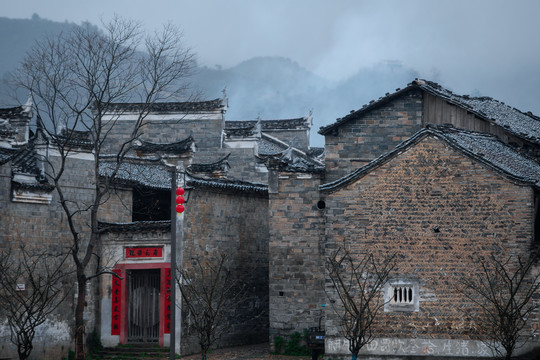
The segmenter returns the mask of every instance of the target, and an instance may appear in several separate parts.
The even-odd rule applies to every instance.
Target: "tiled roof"
[[[27,189],[31,190],[38,189],[47,191],[51,191],[55,188],[48,183],[46,178],[38,164],[38,156],[34,148],[34,138],[23,147],[6,149],[7,148],[0,148],[0,166],[11,160],[11,166],[12,174],[21,174],[33,176],[33,182],[29,183],[20,183],[16,181],[13,181],[13,185],[15,189]]]
[[[248,136],[252,135],[256,124],[260,121],[262,131],[283,130],[306,129],[310,128],[310,121],[309,117],[301,117],[301,118],[269,120],[255,120],[233,121],[225,121],[225,132],[227,136]]]
[[[16,132],[8,121],[4,119],[0,119],[0,136],[3,137],[7,137],[12,136],[16,134]]]
[[[114,179],[116,183],[131,185],[141,185],[150,188],[167,190],[171,189],[171,172],[158,160],[153,160],[133,158],[125,158],[120,165],[119,169]],[[99,171],[99,176],[107,178],[111,177],[117,164],[115,156],[109,157],[102,157],[100,162]]]
[[[410,138],[399,145],[393,150],[381,156],[355,171],[333,182],[319,186],[320,191],[334,191],[355,181],[398,155],[407,148],[416,144],[428,136],[434,136],[443,140],[454,148],[483,164],[502,175],[513,180],[540,187],[540,165],[534,161],[518,153],[511,147],[503,143],[495,136],[487,134],[458,129],[447,126],[437,126],[431,125],[418,132]]]
[[[187,185],[197,188],[204,188],[227,191],[240,192],[245,192],[254,193],[262,195],[268,195],[268,186],[264,184],[248,182],[244,181],[237,180],[221,179],[207,179],[195,177],[191,176],[187,181]]]
[[[26,147],[21,148],[13,155],[11,159],[13,172],[28,174],[38,176],[40,172],[37,166],[37,162],[35,150],[32,141],[25,146]]]
[[[101,222],[103,221],[98,222],[98,230],[100,233],[113,232],[140,232],[156,230],[170,230],[171,226],[171,220],[163,220],[161,221],[143,221],[123,223]]]
[[[54,190],[54,186],[46,182],[40,182],[42,183],[37,182],[33,183],[19,183],[14,181],[12,184],[14,190],[42,190],[48,192],[50,192]]]
[[[419,89],[433,95],[444,99],[448,102],[478,116],[499,126],[518,137],[540,144],[540,119],[530,113],[524,113],[503,103],[488,97],[472,97],[465,95],[463,96],[455,94],[434,82],[417,79],[409,84],[403,89],[398,89],[392,94],[388,93],[384,96],[375,101],[373,101],[359,109],[329,125],[320,128],[319,133],[325,135],[329,133],[334,129],[349,121],[357,118],[367,112],[405,93],[414,89]]]
[[[144,109],[148,106],[151,113],[164,113],[185,112],[212,111],[225,108],[226,107],[222,99],[214,99],[216,100],[193,102],[160,102],[149,105],[142,103],[113,103],[107,104],[106,110],[113,112],[138,112]]]
[[[30,118],[32,115],[31,111],[28,110],[26,106],[22,105],[24,106],[20,106],[8,108],[0,108],[0,119],[11,119]]]
[[[82,131],[70,129],[63,128],[60,133],[56,137],[54,141],[61,145],[65,145],[89,150],[94,147],[94,143],[91,137],[92,135],[90,131]]]
[[[197,173],[210,173],[220,171],[226,171],[230,166],[228,160],[231,154],[229,154],[215,162],[210,163],[198,164],[193,164],[189,165],[187,169],[192,172]]]
[[[194,141],[193,137],[189,136],[189,137],[183,140],[177,142],[169,143],[155,143],[143,140],[139,140],[141,145],[135,145],[134,148],[139,151],[153,153],[157,152],[161,152],[173,154],[182,154],[190,151]]]
[[[324,171],[324,163],[319,160],[314,156],[292,147],[280,140],[276,138],[263,133],[261,139],[258,144],[258,154],[261,158],[272,159],[279,164],[279,169],[284,171],[318,173]]]
[[[0,146],[0,165],[2,165],[4,164],[12,158],[12,157],[17,151],[16,149],[8,148],[1,148]]]

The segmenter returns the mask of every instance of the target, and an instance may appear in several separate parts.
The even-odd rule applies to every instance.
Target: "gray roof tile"
[[[540,144],[540,119],[530,113],[524,113],[503,103],[488,97],[472,97],[465,95],[458,95],[434,82],[417,79],[409,84],[405,89],[398,89],[392,94],[388,93],[383,97],[359,109],[329,125],[320,128],[319,133],[325,135],[329,133],[336,128],[393,99],[400,96],[405,93],[415,89],[419,89],[444,99],[450,103],[462,108],[486,120],[492,122],[518,137],[526,139],[532,142]]]
[[[434,136],[445,141],[457,150],[489,167],[493,170],[506,177],[516,181],[540,187],[540,164],[522,155],[493,135],[457,129],[449,126],[437,126],[431,125],[419,131],[410,138],[399,145],[393,150],[382,155],[369,163],[345,176],[333,182],[322,185],[318,188],[322,191],[334,191],[355,181],[398,155],[407,148],[419,142],[427,136]]]

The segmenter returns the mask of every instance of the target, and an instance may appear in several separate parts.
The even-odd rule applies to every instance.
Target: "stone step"
[[[154,344],[129,344],[110,348],[104,348],[94,355],[94,359],[105,360],[156,360],[164,360],[169,359],[169,348],[161,347]]]

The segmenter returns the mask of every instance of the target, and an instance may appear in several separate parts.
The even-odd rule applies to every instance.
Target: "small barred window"
[[[398,304],[408,304],[413,302],[413,287],[411,286],[395,286],[397,287],[393,287],[393,293],[392,302]]]
[[[419,288],[416,281],[412,281],[396,280],[397,281],[390,282],[385,285],[385,303],[384,312],[403,311],[408,312],[419,311]]]

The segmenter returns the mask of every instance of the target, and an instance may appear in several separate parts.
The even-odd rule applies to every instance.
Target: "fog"
[[[337,84],[381,64],[396,64],[423,78],[438,81],[444,86],[460,94],[479,94],[493,97],[525,111],[540,114],[540,48],[538,41],[540,34],[540,2],[532,0],[504,1],[499,0],[381,1],[336,0],[332,1],[296,0],[252,1],[230,0],[199,1],[157,0],[152,1],[124,0],[83,2],[68,0],[22,0],[3,4],[0,16],[15,18],[29,18],[35,13],[46,19],[79,23],[86,21],[97,24],[115,14],[142,22],[149,32],[170,21],[184,30],[185,41],[197,55],[199,65],[211,68],[230,68],[254,57],[277,56],[288,58],[328,82]],[[358,98],[357,108],[370,99]],[[388,88],[379,95],[395,89]]]

